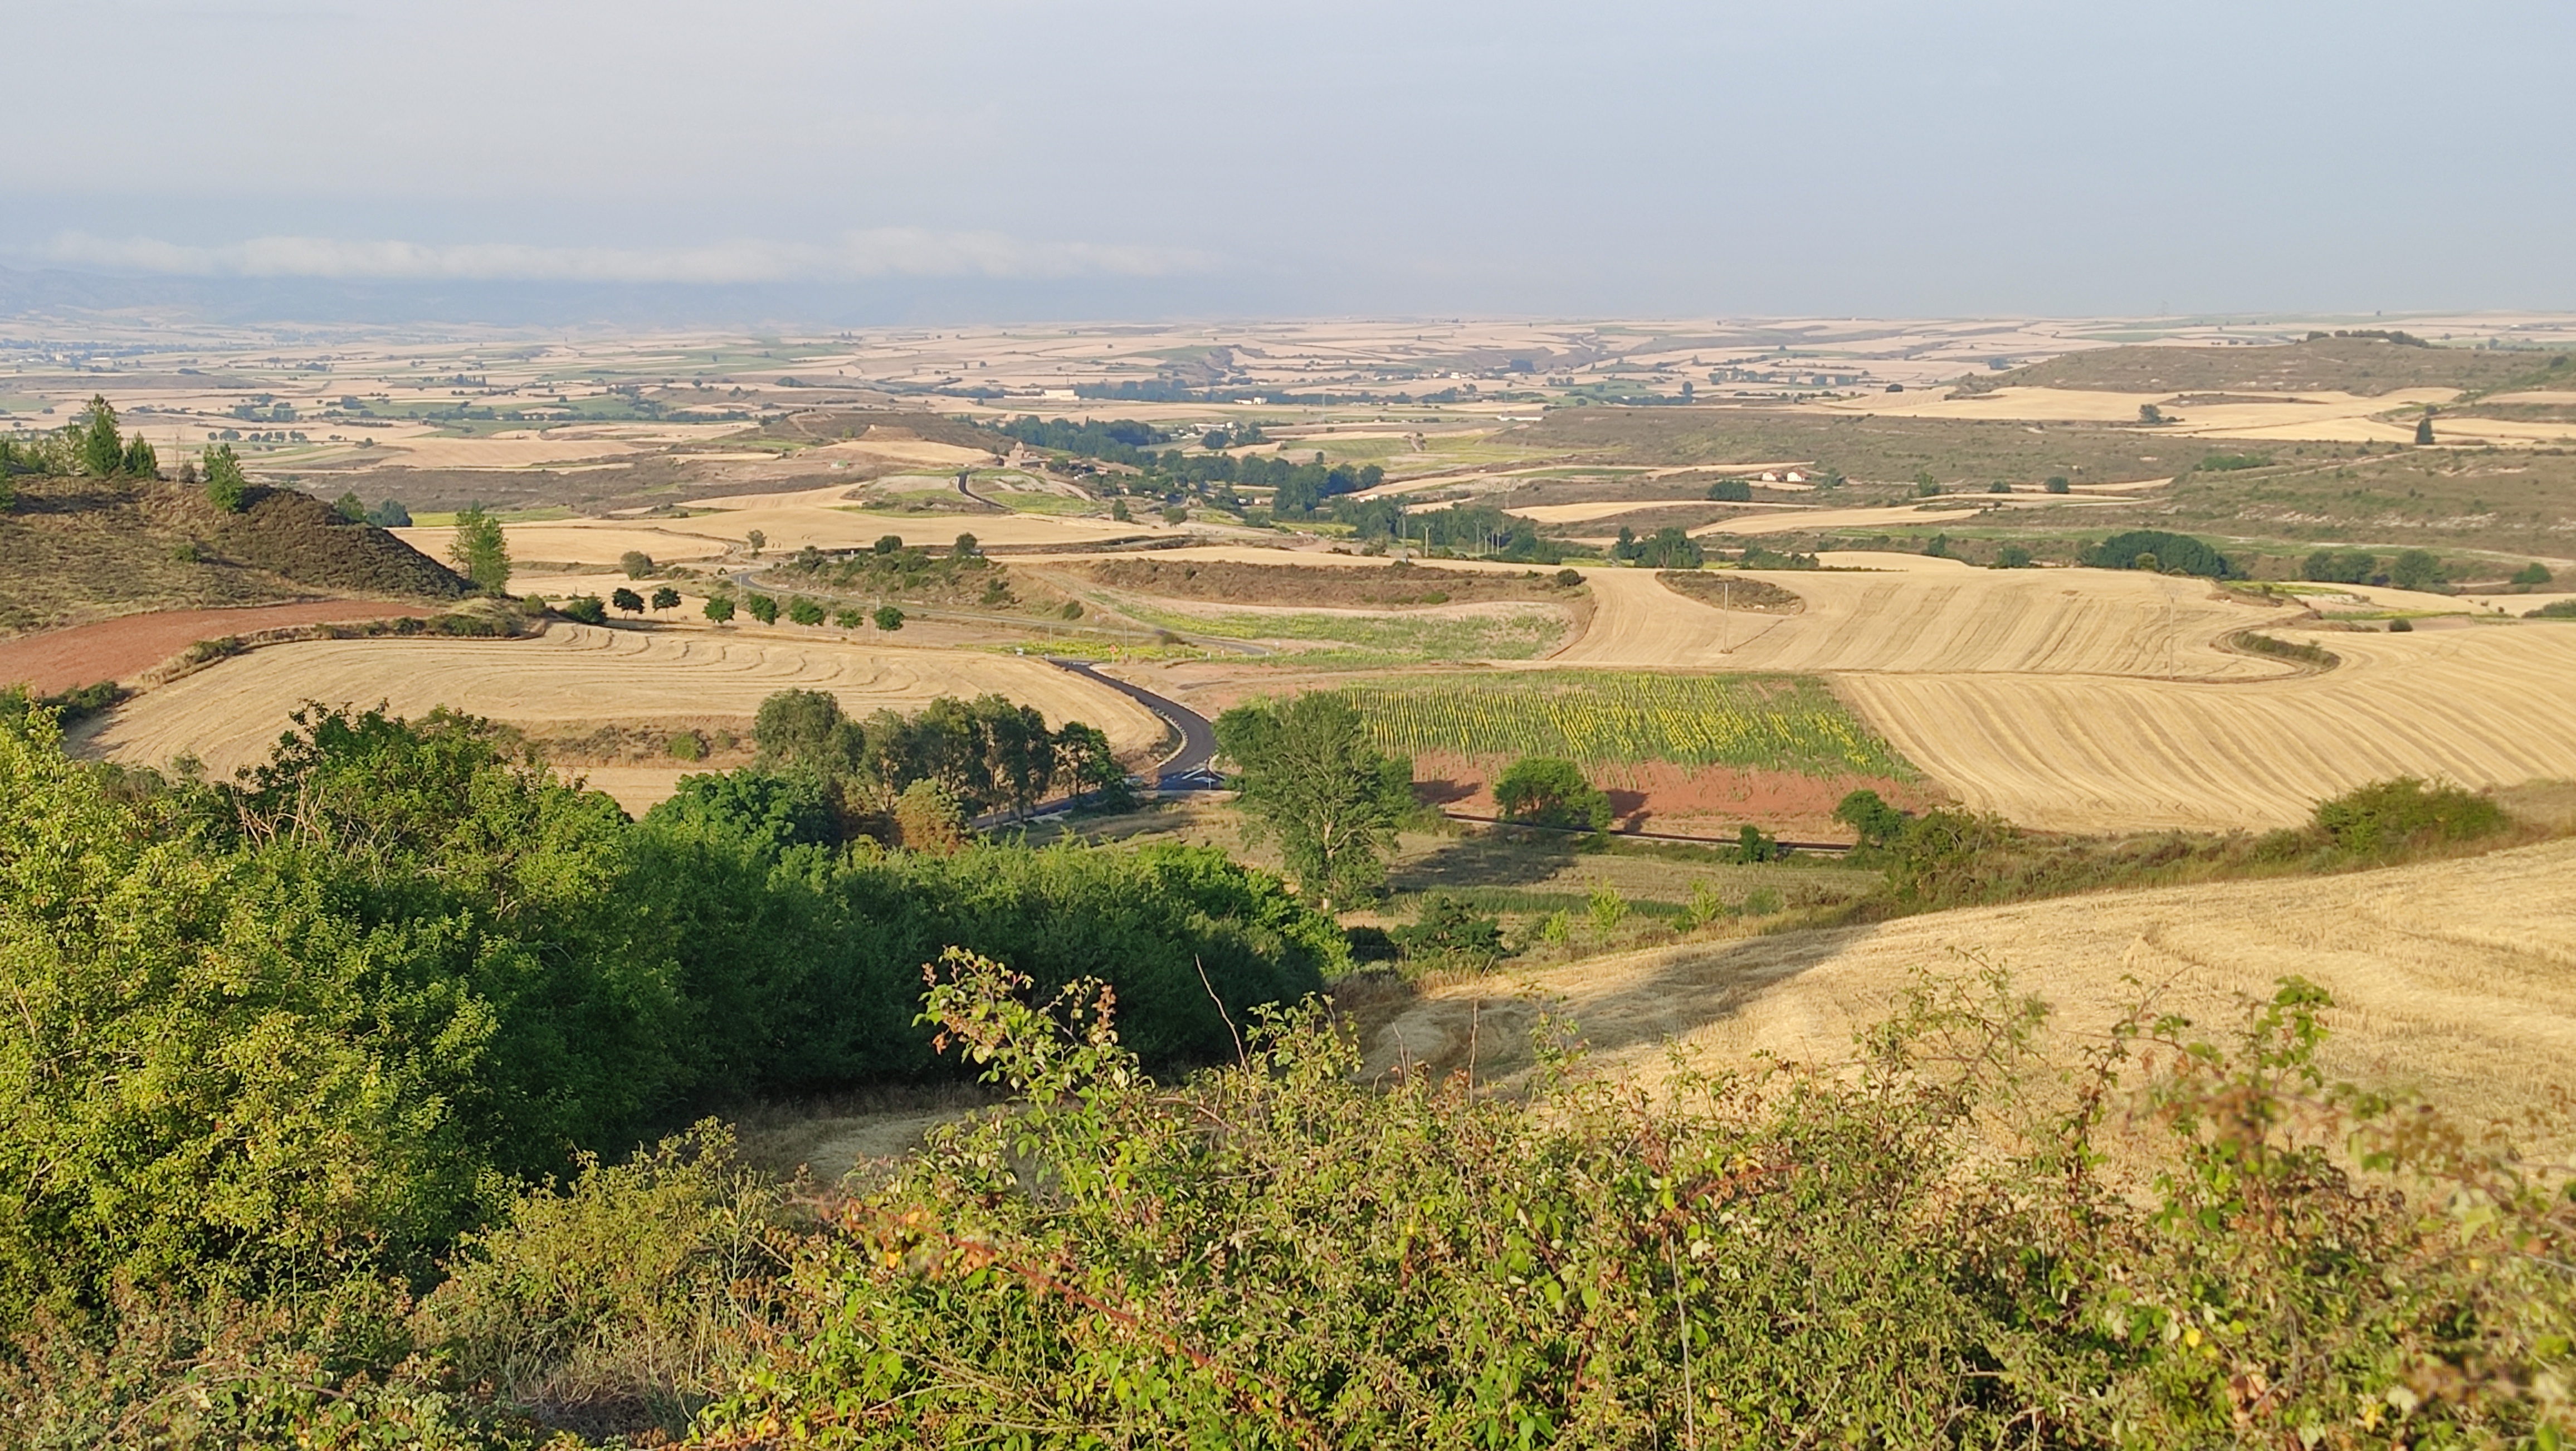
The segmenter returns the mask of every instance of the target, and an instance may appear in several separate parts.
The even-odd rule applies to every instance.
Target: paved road
[[[1158,791],[1210,790],[1220,787],[1222,781],[1210,768],[1218,746],[1212,724],[1207,718],[1172,700],[1106,674],[1088,661],[1046,656],[1050,664],[1095,681],[1136,700],[1179,731],[1182,744],[1159,765]]]

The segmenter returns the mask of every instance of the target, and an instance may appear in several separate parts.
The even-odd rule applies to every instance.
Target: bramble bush
[[[770,1353],[700,1419],[697,1445],[1731,1446],[1806,1444],[2113,1447],[2554,1445],[2568,1431],[2576,1293],[2564,1268],[2576,1201],[2433,1118],[2322,1080],[2314,1065],[2326,995],[2291,979],[2226,1042],[2173,1017],[2125,1021],[2067,1083],[2042,1066],[2046,1012],[2002,983],[1921,986],[1849,1063],[1679,1075],[1664,1093],[1590,1076],[1549,1023],[1529,1082],[1502,1093],[1414,1074],[1362,1084],[1352,1041],[1312,1006],[1270,1014],[1247,1035],[1239,1064],[1174,1085],[1150,1082],[1110,1030],[1108,995],[1081,983],[1041,997],[1000,966],[955,952],[939,965],[925,1018],[1015,1101],[945,1130],[884,1188],[837,1204],[801,1251]],[[2115,1173],[2106,1145],[2123,1123],[2144,1133],[2144,1160]]]

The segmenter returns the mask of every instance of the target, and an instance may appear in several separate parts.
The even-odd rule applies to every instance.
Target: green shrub
[[[2453,786],[2431,785],[2415,778],[2398,778],[2368,785],[2319,804],[2314,811],[2314,826],[2340,851],[2357,856],[2383,856],[2413,846],[2475,839],[2503,832],[2510,822],[2494,800]]]
[[[2428,551],[2416,548],[2399,553],[2391,565],[2390,580],[2397,588],[2425,592],[2441,592],[2446,578],[2446,573],[2439,559]]]
[[[2025,569],[2033,567],[2034,561],[2029,548],[2018,544],[2006,544],[1999,549],[1993,567],[1999,569]]]
[[[1447,892],[1428,893],[1420,905],[1415,923],[1388,933],[1392,943],[1409,962],[1454,962],[1472,966],[1487,966],[1506,952],[1498,919],[1477,915],[1467,902]]]
[[[2525,613],[2523,619],[2559,619],[2576,618],[2576,598],[2555,601]]]
[[[2320,549],[2307,556],[2302,567],[2302,578],[2311,582],[2358,584],[2369,582],[2377,568],[2377,556],[2365,551],[2337,551]]]
[[[2044,492],[2054,495],[2066,495],[2071,493],[2071,482],[2064,476],[2051,476],[2044,482]]]
[[[1708,494],[1709,500],[1723,502],[1749,502],[1752,498],[1752,486],[1748,481],[1741,479],[1723,479],[1712,484]]]
[[[600,625],[606,623],[607,613],[606,604],[599,596],[586,594],[570,597],[557,607],[557,612],[569,619],[585,624]]]

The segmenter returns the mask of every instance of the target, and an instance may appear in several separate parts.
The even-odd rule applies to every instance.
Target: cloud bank
[[[113,238],[66,230],[36,251],[42,259],[59,265],[153,275],[410,282],[475,281],[728,285],[898,278],[1064,279],[1090,277],[1159,277],[1210,271],[1216,259],[1185,249],[1020,238],[989,231],[945,231],[901,227],[852,231],[827,244],[742,239],[683,247],[546,246],[504,242],[449,244],[273,235],[209,247],[144,237]]]

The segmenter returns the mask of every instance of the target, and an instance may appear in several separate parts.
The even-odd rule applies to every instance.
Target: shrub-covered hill
[[[2370,397],[2402,388],[2436,387],[2481,391],[2546,371],[2550,358],[2530,353],[2426,345],[2419,340],[2347,335],[2314,337],[2294,344],[2252,347],[2127,346],[2068,354],[2011,371],[1968,379],[1963,386],[1980,392],[2010,385],[2152,393],[2236,391],[2259,393],[2337,391]]]
[[[15,506],[0,516],[0,632],[35,631],[144,610],[252,604],[327,592],[445,601],[460,598],[470,587],[449,569],[381,529],[345,520],[330,504],[295,490],[252,487],[239,513],[222,510],[195,487],[143,479],[23,475],[15,478]]]

